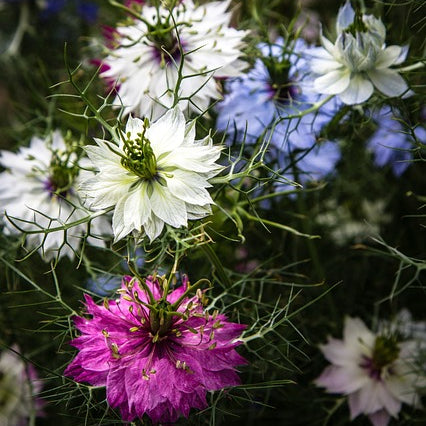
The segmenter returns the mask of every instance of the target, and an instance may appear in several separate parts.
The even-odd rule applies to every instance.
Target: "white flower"
[[[0,426],[7,426],[25,425],[30,417],[41,413],[42,401],[35,396],[40,392],[42,387],[41,381],[37,379],[37,375],[35,369],[30,365],[26,365],[18,355],[11,350],[4,350],[0,356]],[[13,345],[12,350],[18,351],[17,345]]]
[[[98,146],[90,146],[86,148],[89,157],[99,172],[95,177],[83,183],[81,189],[88,197],[91,208],[102,209],[114,206],[113,223],[115,242],[134,231],[145,232],[152,241],[161,233],[165,223],[176,228],[187,225],[188,219],[199,219],[211,213],[210,206],[213,202],[206,188],[211,186],[207,181],[222,169],[214,162],[220,157],[221,147],[212,145],[212,139],[208,136],[202,140],[195,140],[195,121],[186,124],[183,114],[176,106],[151,125],[145,120],[129,117],[125,132],[121,136],[119,145],[103,140],[95,139]]]
[[[370,331],[360,319],[347,317],[345,321],[343,336],[343,340],[329,338],[328,343],[320,347],[325,357],[332,365],[327,367],[315,382],[318,386],[325,387],[328,393],[339,393],[347,395],[352,420],[362,413],[367,415],[374,426],[386,426],[391,417],[397,417],[403,402],[420,408],[420,400],[417,389],[425,385],[425,378],[418,375],[414,365],[416,346],[412,341],[399,342],[393,337],[389,335],[376,335]]]
[[[62,135],[59,131],[54,131],[48,138],[44,139],[37,137],[31,139],[29,147],[21,147],[17,153],[6,151],[1,151],[0,164],[7,170],[0,174],[0,201],[2,208],[0,213],[5,227],[5,233],[20,234],[19,228],[26,232],[37,231],[60,227],[88,216],[89,212],[83,208],[75,188],[82,175],[89,173],[80,171],[77,164],[77,155],[68,149]],[[87,223],[82,223],[68,230],[60,230],[47,233],[43,232],[28,234],[26,238],[26,244],[28,248],[33,249],[38,248],[45,260],[49,261],[56,257],[68,256],[72,260],[84,237],[88,232]],[[92,244],[100,245],[99,234],[110,233],[109,227],[105,218],[95,218],[90,225],[91,236],[87,240]]]
[[[222,78],[240,75],[246,64],[237,58],[241,55],[242,41],[247,32],[228,27],[232,16],[227,10],[231,0],[213,2],[195,6],[192,0],[178,2],[171,12],[160,5],[158,9],[148,6],[141,6],[141,20],[134,20],[131,25],[119,27],[115,39],[117,45],[104,60],[106,71],[101,74],[108,80],[118,81],[118,95],[116,101],[124,106],[124,115],[132,112],[139,116],[147,116],[154,120],[158,118],[173,105],[175,87],[179,76],[178,68],[182,65],[181,75],[184,76],[179,89],[179,107],[183,110],[188,108],[197,112],[206,110],[211,99],[219,99],[221,95],[217,84],[214,78]],[[185,56],[182,64],[178,39]]]
[[[405,94],[408,89],[406,82],[392,66],[401,64],[407,56],[408,48],[394,45],[386,47],[385,42],[386,31],[382,22],[371,15],[361,15],[353,10],[348,0],[344,6],[340,8],[337,19],[336,28],[338,36],[334,44],[321,35],[322,48],[313,49],[311,64],[311,69],[313,73],[320,76],[315,79],[314,84],[315,90],[322,94],[337,95],[346,105],[359,104],[370,98],[374,91],[374,87],[388,97],[393,97]]]

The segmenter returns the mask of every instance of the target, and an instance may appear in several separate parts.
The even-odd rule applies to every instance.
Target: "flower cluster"
[[[80,351],[64,373],[79,382],[87,382],[95,386],[106,386],[108,403],[113,407],[119,407],[123,420],[131,421],[146,414],[155,422],[175,422],[180,415],[188,417],[191,408],[204,409],[207,405],[205,397],[207,391],[236,385],[240,382],[235,367],[246,362],[234,349],[241,343],[237,340],[245,326],[229,322],[225,316],[216,312],[209,314],[203,307],[203,294],[199,289],[196,296],[188,297],[188,292],[191,288],[188,279],[184,277],[182,286],[168,292],[164,281],[160,278],[149,277],[142,282],[129,276],[124,276],[119,299],[106,301],[101,305],[97,305],[90,296],[86,295],[86,308],[90,318],[84,316],[75,318],[74,322],[81,335],[71,342]]]
[[[308,66],[303,54],[311,48],[301,39],[297,39],[294,43],[286,42],[282,39],[278,39],[272,44],[262,44],[258,46],[261,57],[257,59],[252,70],[241,77],[231,79],[225,83],[226,93],[224,100],[217,105],[218,115],[216,126],[220,130],[226,132],[228,141],[253,143],[260,137],[269,142],[282,169],[289,170],[287,178],[294,179],[296,174],[302,183],[311,180],[319,180],[333,171],[340,157],[340,151],[337,143],[320,139],[321,130],[332,118],[338,109],[338,103],[332,101],[324,104],[321,109],[310,113],[306,111],[323,98],[313,91],[312,86],[307,78]],[[299,173],[292,170],[295,166]]]

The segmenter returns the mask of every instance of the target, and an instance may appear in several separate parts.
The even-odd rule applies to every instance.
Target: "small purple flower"
[[[394,114],[389,106],[385,106],[379,110],[371,113],[371,117],[377,124],[377,129],[368,141],[368,149],[374,154],[374,162],[376,166],[381,167],[388,165],[392,167],[393,172],[396,176],[400,176],[408,167],[413,157],[414,142],[408,131],[403,125],[396,114]],[[420,135],[422,127],[417,127],[415,132]]]
[[[240,384],[235,367],[247,363],[234,349],[241,343],[238,338],[246,326],[226,321],[226,316],[217,312],[210,314],[205,311],[203,305],[204,294],[198,289],[195,297],[186,296],[196,285],[191,287],[185,275],[183,285],[169,292],[164,288],[168,286],[163,279],[149,277],[142,283],[129,276],[124,276],[119,299],[107,301],[98,306],[89,295],[85,295],[87,312],[90,317],[75,317],[74,322],[81,335],[70,343],[80,351],[65,371],[65,375],[72,377],[78,382],[87,382],[95,386],[106,386],[107,400],[112,407],[120,409],[123,420],[131,421],[146,414],[155,422],[174,422],[181,416],[188,417],[191,408],[207,408],[206,392]]]

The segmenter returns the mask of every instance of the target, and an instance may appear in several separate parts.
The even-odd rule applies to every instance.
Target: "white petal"
[[[313,73],[318,74],[325,74],[332,71],[339,69],[342,65],[341,63],[330,57],[331,58],[313,58],[310,62],[310,66],[312,70]]]
[[[112,224],[114,235],[114,243],[118,242],[132,231],[132,226],[126,226],[124,219],[125,206],[125,202],[127,197],[123,196],[117,203],[115,207],[113,217]]]
[[[322,76],[317,78],[314,82],[314,87],[317,92],[325,94],[339,94],[347,88],[350,83],[350,71],[346,69],[344,70],[337,70],[329,72]]]
[[[407,84],[403,78],[399,75],[397,71],[388,69],[379,69],[377,70],[371,70],[367,72],[368,75],[376,88],[380,91],[387,96],[392,97],[399,96],[408,90]]]
[[[176,197],[188,203],[202,206],[213,202],[208,192],[205,188],[210,186],[206,180],[197,174],[176,169],[172,172],[173,178],[166,178],[168,188],[175,198]]]
[[[338,52],[335,45],[326,38],[323,35],[321,30],[320,37],[320,39],[321,43],[325,49],[329,52],[331,56],[335,57],[338,53]]]
[[[351,414],[351,419],[362,413],[367,414],[372,414],[384,408],[392,415],[396,415],[400,410],[401,406],[401,402],[397,400],[391,395],[382,382],[371,378],[361,389],[353,394],[348,401],[349,403]]]
[[[187,209],[188,219],[191,220],[197,220],[202,218],[208,215],[212,214],[212,210],[209,204],[202,206],[189,204],[187,203],[186,205]]]
[[[396,61],[395,60],[394,65],[398,65],[404,62],[408,54],[409,47],[407,44],[406,46],[402,46],[400,54]]]
[[[164,227],[164,222],[153,214],[152,214],[150,218],[149,217],[144,225],[144,230],[151,242],[160,235]]]
[[[325,368],[321,375],[315,380],[315,385],[326,388],[327,392],[332,393],[350,394],[363,388],[369,380],[366,374],[360,369],[356,365],[352,368],[346,367],[337,367],[332,365]]]
[[[183,143],[185,131],[185,119],[182,112],[176,107],[170,110],[150,126],[146,132],[146,136],[151,143],[152,148],[157,158],[164,153],[172,151]]]
[[[375,335],[369,330],[361,319],[357,318],[345,317],[344,329],[343,334],[345,343],[351,346],[359,345],[366,348],[371,351],[375,341]]]
[[[337,34],[349,27],[353,22],[354,21],[355,13],[353,9],[349,0],[347,0],[343,6],[339,8],[336,24],[336,28]]]
[[[352,347],[345,342],[344,341],[332,338],[329,338],[327,344],[321,345],[320,344],[320,348],[324,355],[326,359],[335,365],[340,366],[344,366],[355,362],[359,356],[359,351],[354,352]]]
[[[130,116],[129,117],[126,126],[126,137],[128,132],[129,133],[131,134],[130,138],[134,139],[139,135],[137,134],[142,132],[144,127],[144,124],[142,120],[138,118],[134,118]]]
[[[150,198],[152,211],[153,211],[155,215],[163,221],[176,228],[187,225],[187,216],[185,202],[173,196],[171,192],[167,188],[156,182],[152,184],[153,190],[152,194]]]
[[[346,90],[339,94],[339,98],[346,104],[351,105],[358,104],[363,102],[370,98],[374,91],[373,84],[369,80],[364,78],[359,74],[353,74],[349,85]]]
[[[393,45],[379,51],[375,64],[375,68],[387,68],[395,64],[400,57],[403,49],[402,47]]]
[[[144,222],[145,223],[151,212],[151,208],[147,190],[147,185],[144,181],[134,189],[128,196],[124,206],[124,222],[129,225],[132,229],[136,229],[137,231],[141,231],[141,228]]]

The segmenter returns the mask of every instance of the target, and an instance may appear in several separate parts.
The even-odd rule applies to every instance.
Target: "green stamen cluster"
[[[389,365],[397,359],[399,355],[400,349],[398,345],[398,342],[395,336],[388,337],[386,336],[378,336],[375,341],[372,360],[375,368],[380,369]]]
[[[171,304],[165,300],[161,300],[156,307],[158,309],[151,309],[150,311],[149,318],[151,330],[151,334],[159,339],[165,336],[170,332],[170,328],[173,321],[173,316],[167,315],[171,310]]]
[[[56,195],[65,196],[72,186],[76,177],[79,172],[78,166],[71,160],[71,156],[75,153],[75,149],[70,149],[64,156],[63,153],[55,152],[53,154],[49,169],[49,183],[48,188],[51,193]]]
[[[285,101],[294,96],[294,88],[289,76],[291,64],[287,57],[282,58],[281,60],[277,60],[277,58],[271,57],[267,57],[262,59],[263,62],[268,71],[270,77],[271,87],[275,91],[274,99],[278,101]]]
[[[157,174],[157,162],[149,140],[145,136],[146,129],[148,125],[147,120],[145,120],[143,132],[142,133],[138,133],[137,138],[132,140],[130,133],[127,133],[126,138],[124,141],[124,151],[126,156],[122,158],[121,163],[126,169],[145,180],[152,180]]]

